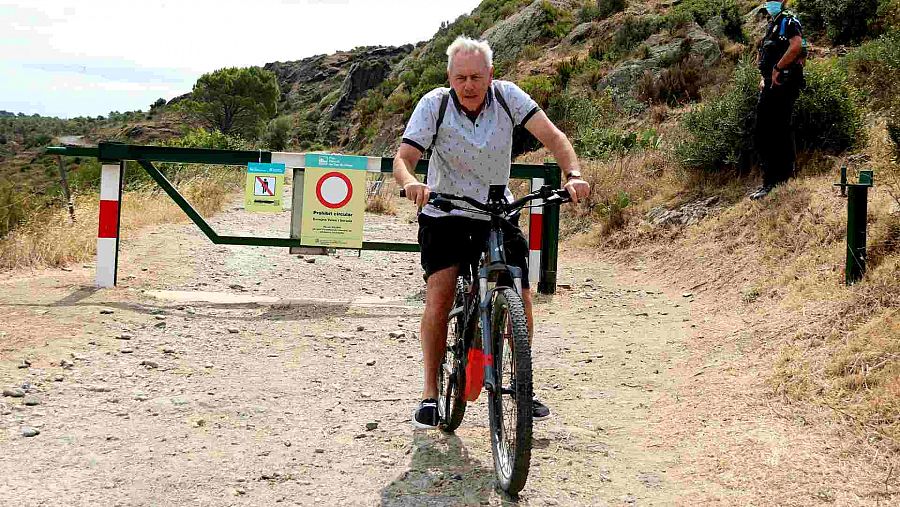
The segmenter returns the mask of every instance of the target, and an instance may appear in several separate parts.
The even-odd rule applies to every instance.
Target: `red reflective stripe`
[[[529,237],[529,250],[541,250],[542,236],[542,232],[543,214],[531,214],[530,218]]]
[[[119,208],[119,201],[101,200],[99,212],[99,223],[98,238],[116,238],[118,234]]]
[[[487,354],[488,355],[484,355],[484,364],[488,366],[493,366],[493,362],[494,360],[493,355]]]

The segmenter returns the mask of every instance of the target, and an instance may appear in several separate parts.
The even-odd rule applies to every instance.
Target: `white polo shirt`
[[[442,97],[449,93],[450,97],[443,121],[439,127],[428,169],[428,186],[435,192],[467,196],[486,203],[490,185],[507,185],[509,181],[513,123],[522,125],[541,109],[531,97],[512,82],[494,80],[485,100],[485,104],[476,119],[470,119],[462,109],[455,93],[449,88],[436,88],[420,99],[404,131],[402,142],[425,152],[432,142]],[[495,87],[502,95],[512,115],[512,121],[494,96]],[[423,211],[427,216],[440,217],[448,214],[427,205]],[[455,210],[452,214],[487,220],[484,215],[474,215]],[[507,187],[506,197],[511,199],[512,195]]]

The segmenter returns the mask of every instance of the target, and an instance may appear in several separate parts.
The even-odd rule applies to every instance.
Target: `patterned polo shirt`
[[[402,141],[424,152],[431,145],[442,97],[449,93],[450,97],[443,121],[438,131],[428,169],[428,186],[435,192],[467,196],[486,203],[490,185],[507,185],[509,180],[513,124],[522,125],[541,109],[531,97],[512,82],[494,80],[485,100],[485,104],[478,116],[472,119],[464,112],[454,91],[449,88],[436,88],[420,99],[406,127]],[[502,95],[512,115],[512,121],[494,96],[495,87]],[[427,216],[440,217],[448,214],[429,205],[422,210]],[[483,219],[488,217],[455,210],[451,214]],[[507,187],[506,194],[508,199],[512,199],[512,194]]]

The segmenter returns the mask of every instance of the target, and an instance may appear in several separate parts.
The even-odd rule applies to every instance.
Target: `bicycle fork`
[[[484,386],[487,391],[491,393],[498,393],[497,386],[496,371],[494,363],[494,357],[493,344],[491,336],[491,303],[495,282],[489,285],[487,273],[487,269],[481,268],[479,275],[479,302],[480,310],[479,315],[481,326],[481,334],[482,346],[484,353]]]

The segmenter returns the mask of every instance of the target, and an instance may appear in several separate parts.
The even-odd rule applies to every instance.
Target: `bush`
[[[542,32],[543,36],[552,39],[557,39],[568,35],[571,31],[574,25],[574,20],[572,14],[567,10],[559,8],[547,0],[542,0],[541,7],[545,16],[545,22]]]
[[[796,9],[806,29],[813,33],[825,33],[834,44],[845,44],[858,42],[870,35],[877,34],[873,29],[877,27],[877,22],[879,10],[879,0],[796,0]]]
[[[603,50],[604,58],[611,61],[615,61],[619,59],[625,54],[633,49],[657,31],[659,27],[659,20],[653,17],[645,17],[627,16],[613,38],[611,45]]]
[[[717,16],[721,18],[724,34],[734,41],[741,42],[746,40],[742,30],[742,19],[735,0],[685,0],[669,12],[666,17],[667,25],[674,27],[683,26],[686,20],[691,19],[703,27],[709,21]]]
[[[556,95],[557,89],[556,82],[551,77],[544,75],[537,75],[524,78],[518,85],[527,93],[544,109],[548,107],[552,96]]]
[[[264,137],[264,143],[270,150],[277,151],[282,151],[286,149],[291,138],[292,119],[288,116],[282,116],[270,121],[267,125]]]
[[[758,99],[759,73],[750,60],[743,60],[736,70],[733,86],[720,96],[704,103],[684,116],[682,125],[690,136],[676,148],[676,154],[685,167],[711,171],[716,171],[728,167],[745,167],[752,147],[752,130],[755,120],[755,106]],[[797,101],[794,112],[794,122],[797,145],[801,148],[841,152],[857,144],[863,134],[862,112],[856,104],[845,74],[831,62],[816,62],[806,66],[807,86]]]
[[[759,74],[752,60],[746,59],[741,62],[736,70],[732,87],[720,96],[704,103],[684,116],[682,125],[689,135],[689,139],[679,144],[676,149],[676,155],[684,167],[709,171],[715,171],[727,166],[737,166],[744,162],[751,148],[751,131],[754,120],[754,109],[758,95]]]
[[[794,116],[797,143],[799,147],[809,149],[815,148],[833,152],[841,152],[860,143],[864,134],[862,111],[855,102],[855,92],[849,84],[846,73],[833,62],[827,61],[818,61],[807,64],[806,69],[807,87],[801,94],[795,107]]]
[[[583,23],[592,21],[605,19],[616,13],[624,10],[626,6],[626,0],[598,0],[595,2],[592,1],[586,4],[579,10],[578,15],[579,21]]]
[[[0,181],[0,238],[4,237],[15,227],[29,217],[33,210],[34,195],[17,191],[13,183],[6,181]]]
[[[700,100],[700,91],[706,80],[707,71],[702,57],[695,55],[678,62],[669,68],[663,70],[657,78],[652,71],[646,71],[639,82],[636,91],[638,100],[648,103],[664,103],[674,106],[680,103]]]
[[[876,40],[865,43],[845,57],[844,62],[849,72],[851,81],[855,87],[866,92],[873,100],[873,107],[878,108],[888,108],[896,96],[895,89],[896,83],[900,82],[900,31],[893,31],[883,35]]]

